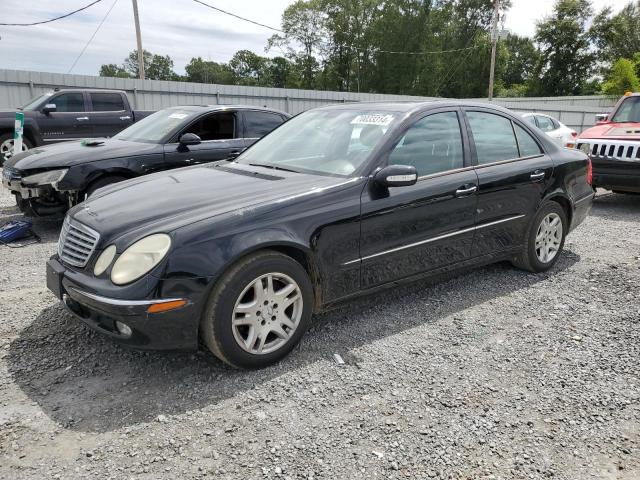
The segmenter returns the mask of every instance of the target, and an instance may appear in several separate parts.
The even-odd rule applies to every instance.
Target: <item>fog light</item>
[[[116,328],[120,334],[127,337],[131,336],[132,332],[132,329],[127,325],[126,324],[116,320],[115,324]]]

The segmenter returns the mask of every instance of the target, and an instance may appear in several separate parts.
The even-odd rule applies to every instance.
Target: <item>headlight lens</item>
[[[64,177],[68,170],[69,169],[57,169],[36,174],[23,178],[23,183],[27,185],[37,185],[54,184],[60,181]]]
[[[114,259],[116,253],[116,249],[115,245],[111,245],[105,249],[99,257],[95,264],[94,269],[94,275],[98,276],[104,273]]]
[[[579,145],[579,149],[584,153],[586,154],[590,154],[591,152],[591,145],[587,143],[584,143]]]
[[[147,273],[161,261],[169,250],[171,244],[171,240],[169,236],[165,234],[154,234],[138,241],[125,250],[116,261],[111,271],[111,281],[117,285],[121,285],[132,282]]]

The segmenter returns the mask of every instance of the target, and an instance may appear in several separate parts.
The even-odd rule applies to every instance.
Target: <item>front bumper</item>
[[[67,268],[58,259],[56,255],[47,260],[47,286],[62,302],[66,309],[92,329],[111,338],[118,343],[141,349],[158,350],[196,350],[198,346],[198,328],[200,316],[200,302],[189,301],[185,306],[164,313],[148,313],[147,308],[153,304],[184,297],[169,297],[135,300],[116,298],[101,295],[89,286],[78,281],[80,274]],[[125,329],[118,328],[117,321],[127,326],[130,332]]]
[[[589,156],[592,160],[593,172],[593,186],[613,190],[627,192],[640,192],[640,141],[628,140],[580,139],[576,142],[578,148],[585,144],[589,144]]]

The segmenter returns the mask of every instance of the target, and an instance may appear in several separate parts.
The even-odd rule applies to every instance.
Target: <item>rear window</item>
[[[280,115],[268,112],[252,111],[244,111],[245,120],[246,138],[261,138],[284,122],[283,118]]]
[[[113,93],[91,93],[90,95],[93,107],[93,111],[121,111],[125,110],[124,102],[121,94]]]

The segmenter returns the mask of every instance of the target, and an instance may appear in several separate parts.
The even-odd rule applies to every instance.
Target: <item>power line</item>
[[[44,24],[53,22],[62,19],[69,17],[77,13],[87,9],[92,6],[102,1],[103,0],[96,0],[91,3],[85,6],[61,16],[57,17],[47,20],[37,22],[29,23],[0,23],[0,26],[32,26]]]
[[[202,5],[219,12],[236,18],[259,26],[275,31],[282,33],[285,33],[281,29],[275,28],[261,23],[236,14],[222,9],[211,5],[199,0],[192,0],[195,2]]]
[[[397,54],[402,55],[416,55],[439,54],[457,52],[478,48],[478,46],[476,45],[469,47],[446,50],[440,50],[416,52],[371,49],[359,48],[352,45],[341,45],[355,50],[362,51],[372,51],[372,53]],[[256,25],[281,33],[285,33],[283,30],[261,23],[239,15],[222,9],[206,3],[200,0],[192,0],[195,2],[219,12]]]
[[[90,38],[87,42],[82,50],[76,58],[67,73],[71,73],[74,68],[81,57],[85,52],[88,47],[93,40],[107,18],[118,1],[119,0],[114,0],[114,1],[110,8],[109,8]]]

